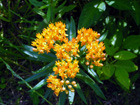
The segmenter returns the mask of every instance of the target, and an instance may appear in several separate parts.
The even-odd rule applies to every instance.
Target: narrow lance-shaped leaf
[[[61,92],[59,98],[59,105],[65,105],[66,97],[66,93],[65,92]]]
[[[48,64],[40,69],[36,71],[31,71],[35,74],[37,73],[44,72],[46,70],[47,70],[55,64],[55,61],[52,61],[52,62]]]
[[[95,92],[98,96],[104,99],[106,99],[103,93],[99,87],[95,82],[94,80],[89,77],[86,73],[85,74],[81,68],[80,70],[80,74],[78,74],[77,73],[76,78],[78,78],[83,81],[91,87]]]
[[[71,105],[72,104],[74,100],[75,92],[71,92],[71,90],[69,90],[68,98],[69,100],[69,104]]]
[[[84,64],[81,64],[81,67],[82,65],[84,69],[94,78],[100,83],[103,84],[102,80],[101,82],[97,74],[94,70],[89,68],[89,67]]]
[[[47,84],[46,79],[43,79],[33,87],[29,92],[33,92],[31,91],[39,89],[42,87]]]
[[[87,103],[87,102],[82,90],[81,89],[80,85],[77,83],[77,85],[76,90],[80,97],[84,102],[86,105]]]

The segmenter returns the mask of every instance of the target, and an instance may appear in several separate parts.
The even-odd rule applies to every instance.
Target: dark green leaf
[[[72,104],[74,100],[75,92],[71,92],[71,90],[69,90],[68,98],[69,100],[69,104],[71,105]]]
[[[115,69],[115,67],[109,64],[105,66],[103,66],[102,71],[105,76],[107,76],[108,80],[114,73]]]
[[[52,62],[48,64],[40,69],[36,71],[31,71],[35,74],[38,73],[43,72],[51,67],[55,64],[55,61],[52,61]]]
[[[45,16],[45,13],[43,12],[41,12],[43,11],[38,8],[33,8],[34,11],[39,15],[43,17]]]
[[[38,94],[34,93],[36,92],[31,92],[30,95],[31,99],[33,103],[33,105],[38,105],[39,103],[39,98]]]
[[[126,70],[128,72],[133,72],[139,69],[137,67],[131,60],[125,60],[123,61],[118,61],[113,65],[116,67],[122,68]]]
[[[100,83],[103,84],[102,80],[101,82],[98,76],[94,70],[89,68],[89,67],[84,64],[81,64],[81,67],[82,65],[84,69],[94,78]]]
[[[47,76],[53,72],[52,68],[51,70],[50,68],[49,70],[39,73],[33,75],[26,79],[25,80],[26,82],[30,82],[37,79],[41,77]],[[23,83],[25,82],[20,81],[22,82],[18,82],[22,84]]]
[[[124,42],[123,46],[125,47],[123,48],[130,49],[135,49],[140,47],[140,35],[130,35],[132,36],[128,36]]]
[[[105,3],[98,0],[95,1],[95,0],[94,1],[87,3],[84,7],[80,16],[78,25],[78,29],[80,29],[84,27],[87,28],[93,24],[94,25],[96,25],[97,22],[100,17],[104,11],[105,11],[106,7]]]
[[[39,61],[44,62],[50,62],[56,60],[56,56],[54,54],[50,53],[46,54],[47,53],[42,54],[38,54],[37,52],[32,51],[33,46],[32,48],[32,46],[25,45],[21,46],[25,49],[22,51],[30,57],[28,59]]]
[[[126,90],[129,90],[130,86],[130,81],[128,72],[124,69],[122,68],[117,67],[115,73],[116,79],[120,84],[121,87]]]
[[[105,40],[108,34],[108,31],[105,32],[105,33],[100,36],[99,41],[101,42]]]
[[[31,92],[35,90],[39,89],[43,86],[47,84],[46,79],[44,79],[42,80],[33,87],[29,92]]]
[[[53,92],[50,88],[47,88],[46,92],[45,93],[44,98],[46,99],[51,96],[52,96]],[[44,103],[45,100],[43,99],[41,103]]]
[[[87,84],[95,91],[96,95],[97,95],[102,98],[105,99],[106,99],[103,93],[99,87],[95,82],[94,80],[87,76],[81,75],[82,74],[78,74],[77,73],[76,78],[78,78]]]
[[[130,2],[130,0],[105,0],[105,1],[108,5],[120,10],[132,10]]]
[[[77,85],[76,90],[80,97],[83,101],[86,105],[87,103],[87,102],[82,90],[81,89],[80,85],[77,83]]]
[[[76,5],[70,5],[68,6],[63,6],[63,8],[62,8],[57,12],[59,12],[58,16],[60,19],[63,15],[63,14],[70,11],[76,7]]]
[[[71,15],[71,19],[69,24],[68,35],[68,39],[71,40],[73,39],[71,38],[76,38],[76,31],[75,22],[72,16]]]
[[[66,97],[66,93],[65,92],[61,92],[59,98],[59,105],[65,105]]]
[[[140,6],[140,2],[139,4],[138,0],[133,0],[132,5],[132,9],[134,10],[130,11],[130,13],[134,19],[137,25],[140,25],[140,8],[139,10]]]
[[[120,48],[118,47],[113,47],[115,46],[111,45],[110,40],[106,39],[104,40],[106,41],[104,41],[106,49],[105,50],[108,55],[113,56],[115,52]]]
[[[30,3],[36,7],[41,7],[43,4],[43,2],[40,2],[36,0],[29,0]]]
[[[128,51],[120,51],[116,53],[115,52],[114,58],[118,60],[127,60],[132,59],[138,57],[136,55]]]

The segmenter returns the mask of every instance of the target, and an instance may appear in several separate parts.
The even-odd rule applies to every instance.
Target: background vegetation
[[[41,80],[44,80],[45,75],[44,71],[47,69],[48,61],[54,59],[49,55],[39,55],[31,51],[31,41],[33,41],[37,32],[41,32],[44,27],[47,27],[48,24],[52,22],[63,21],[67,26],[68,30],[67,34],[76,34],[76,30],[77,30],[83,27],[88,28],[90,27],[101,34],[100,41],[104,41],[106,47],[107,59],[105,63],[104,67],[96,71],[96,72],[103,84],[97,83],[103,92],[107,100],[105,100],[97,96],[93,90],[89,86],[85,85],[82,81],[78,81],[86,98],[87,104],[92,105],[103,105],[101,104],[110,105],[108,104],[117,105],[131,105],[133,104],[138,105],[140,102],[140,86],[138,82],[140,79],[140,71],[138,70],[140,58],[140,15],[140,0],[64,0],[66,1],[60,0],[1,0],[0,3],[0,104],[5,105],[29,105],[48,104],[47,101],[48,100],[53,104],[59,104],[59,98],[52,94],[53,95],[48,94],[47,88],[45,82],[42,83]],[[73,105],[85,104],[78,96],[76,92],[75,97]],[[68,104],[68,100],[64,103]],[[42,70],[44,74],[42,76]]]

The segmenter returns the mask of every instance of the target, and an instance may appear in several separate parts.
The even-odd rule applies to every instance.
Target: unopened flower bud
[[[93,67],[93,65],[90,65],[91,70]]]
[[[71,88],[71,92],[74,92],[76,90],[72,89]]]
[[[74,81],[72,81],[72,85],[75,85],[77,83]]]
[[[77,87],[77,84],[74,84],[76,85],[72,85],[75,87]]]
[[[37,49],[36,48],[32,48],[33,51],[36,52],[37,52]]]
[[[67,79],[65,83],[68,85],[70,83],[69,80],[68,81]]]
[[[88,66],[89,64],[88,60],[85,64]]]
[[[73,87],[70,85],[68,85],[68,88],[71,89]]]

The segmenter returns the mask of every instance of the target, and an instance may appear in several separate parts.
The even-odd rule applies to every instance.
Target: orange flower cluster
[[[41,34],[39,33],[36,34],[36,38],[37,37],[35,41],[32,42],[32,46],[33,46],[37,47],[32,50],[37,51],[39,51],[39,53],[44,53],[45,50],[47,53],[50,52],[51,47],[52,48],[54,48],[55,41],[60,40],[58,41],[62,41],[61,42],[66,40],[66,36],[67,36],[65,32],[66,30],[66,25],[61,22],[56,22],[55,24],[51,23],[48,28],[44,28],[42,33]]]
[[[100,34],[96,32],[89,28],[89,29],[82,28],[82,29],[78,31],[78,34],[77,39],[80,43],[81,41],[81,46],[86,45],[86,51],[87,49],[86,54],[86,59],[87,61],[91,61],[92,63],[93,64],[96,66],[104,66],[102,65],[104,64],[100,63],[100,60],[104,61],[105,59],[105,53],[102,52],[106,49],[105,48],[104,43],[102,42],[99,43],[98,37],[99,39],[100,35]],[[93,68],[93,66],[93,65],[89,67],[92,68]]]
[[[47,80],[48,85],[46,86],[52,89],[57,96],[60,94],[58,93],[65,91],[67,95],[68,94],[68,90],[72,90],[70,91],[74,92],[74,87],[78,86],[77,85],[75,81],[70,82],[69,79],[74,79],[76,75],[79,71],[80,70],[79,67],[78,63],[79,63],[78,59],[80,58],[80,52],[79,48],[83,47],[81,46],[86,46],[84,52],[85,50],[86,54],[85,59],[87,60],[86,65],[90,65],[90,68],[93,68],[93,65],[98,66],[103,66],[103,64],[99,62],[105,60],[105,53],[103,53],[105,47],[103,42],[99,42],[97,39],[101,36],[98,33],[89,28],[89,29],[82,28],[81,30],[78,30],[78,34],[76,38],[74,38],[70,41],[69,42],[65,32],[67,29],[66,30],[66,25],[61,22],[56,22],[55,24],[51,23],[52,24],[49,24],[48,28],[43,29],[43,31],[40,35],[40,33],[36,34],[36,40],[32,42],[32,46],[34,46],[37,48],[33,48],[33,51],[39,51],[37,52],[42,53],[46,52],[49,53],[52,48],[56,53],[57,59],[58,57],[58,61],[56,61],[55,66],[53,69],[54,73],[54,75],[50,75]]]

